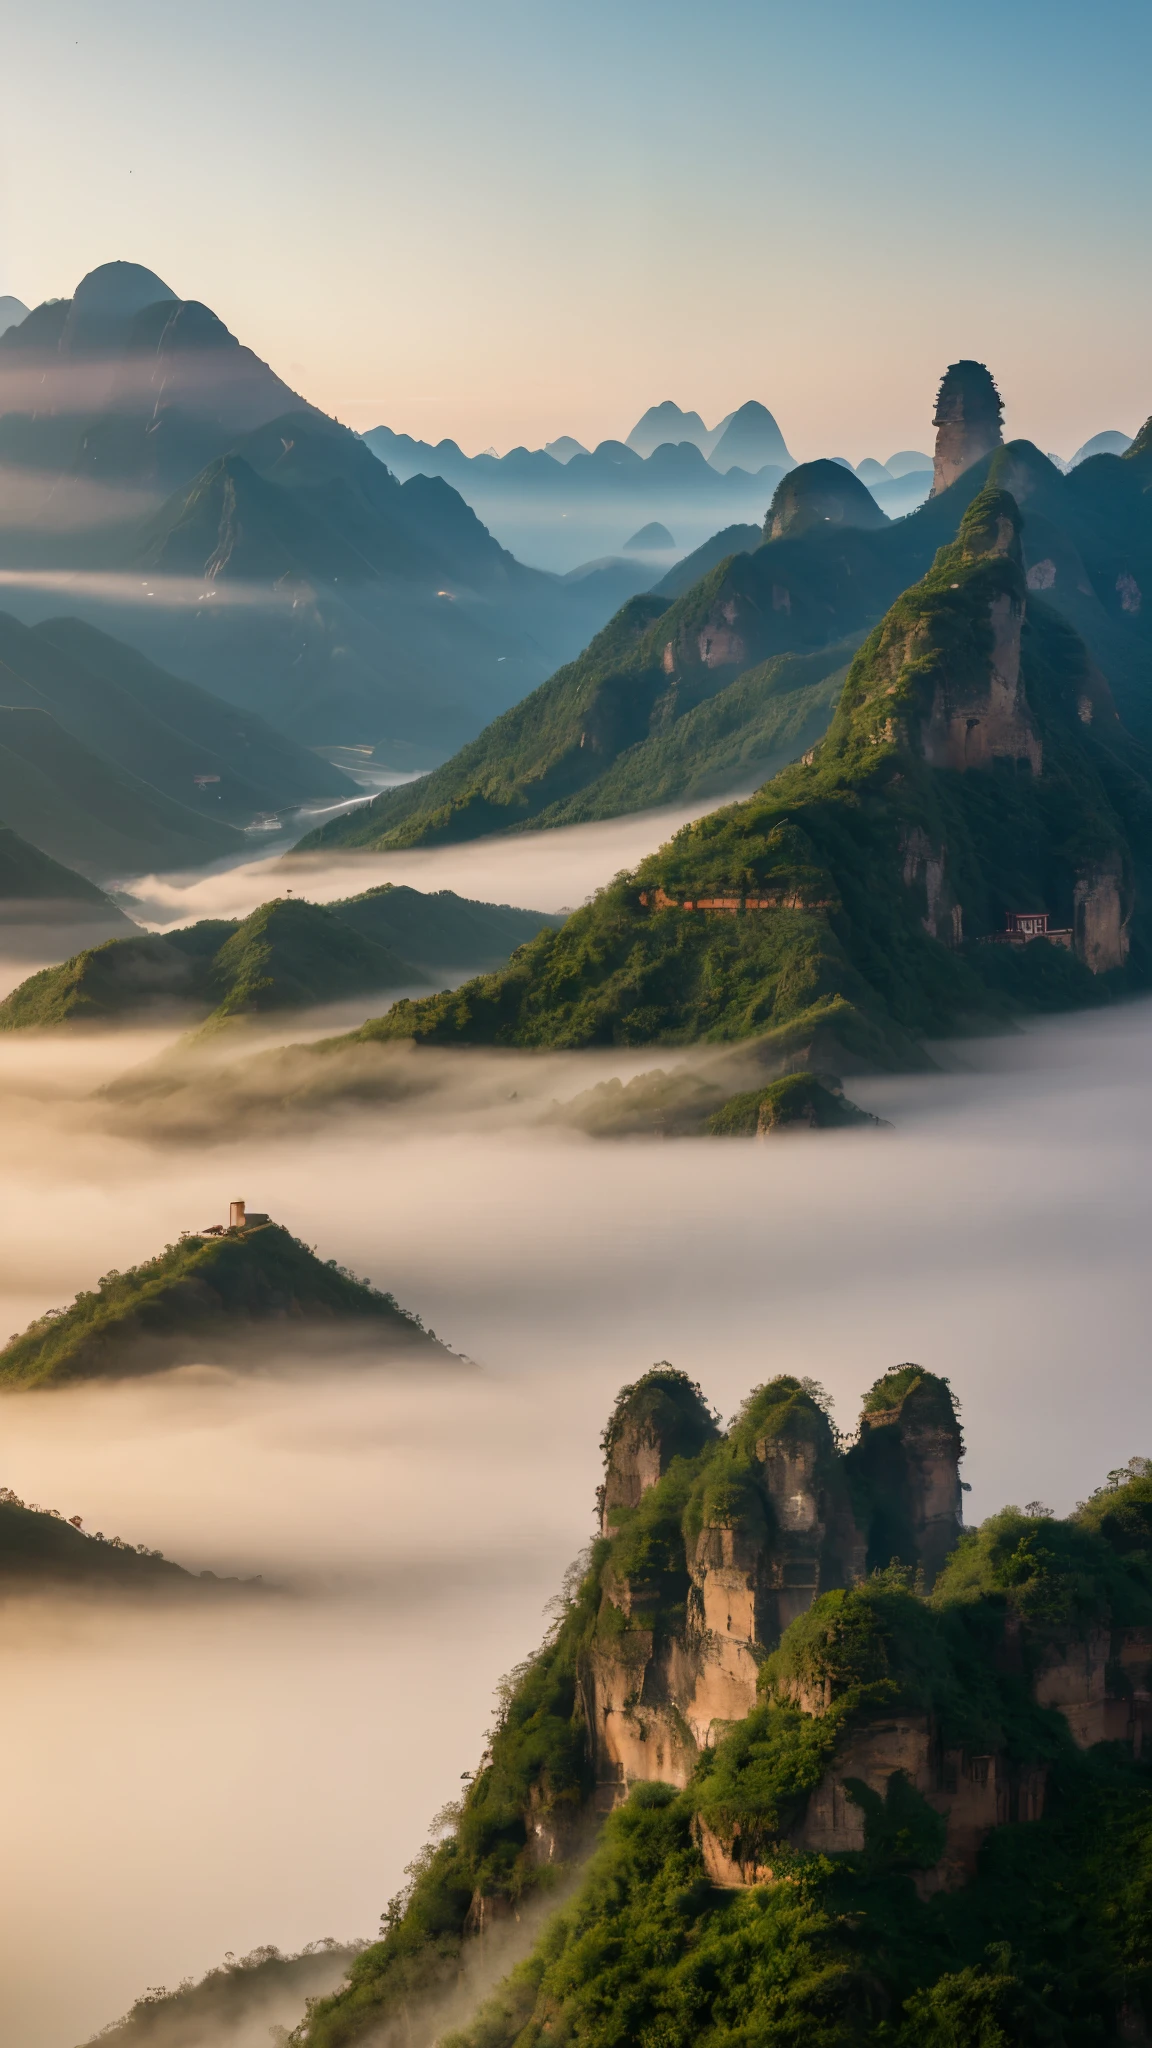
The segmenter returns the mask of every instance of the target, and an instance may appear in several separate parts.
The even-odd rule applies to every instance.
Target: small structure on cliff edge
[[[198,1235],[204,1237],[219,1237],[268,1224],[272,1220],[267,1212],[247,1212],[245,1199],[232,1200],[229,1206],[229,1221],[227,1225],[217,1224],[205,1227]]]
[[[1002,444],[1003,402],[987,366],[972,360],[964,359],[948,367],[939,388],[933,422],[937,429],[934,462],[934,478],[931,496],[938,496],[983,456]]]
[[[1005,932],[992,935],[983,942],[1024,946],[1036,939],[1044,939],[1067,950],[1073,950],[1074,935],[1072,927],[1052,928],[1049,924],[1049,912],[1007,912]]]

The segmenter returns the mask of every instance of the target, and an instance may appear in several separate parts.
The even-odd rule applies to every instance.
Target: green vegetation
[[[126,1590],[177,1590],[199,1581],[156,1551],[126,1543],[119,1537],[106,1538],[102,1532],[86,1535],[78,1523],[64,1518],[59,1512],[25,1504],[10,1488],[0,1487],[0,1587],[7,1591],[15,1587],[39,1587],[49,1583],[118,1586]],[[215,1576],[210,1573],[202,1575],[211,1582]]]
[[[702,1755],[686,1786],[641,1781],[606,1822],[573,1896],[545,1925],[531,1950],[444,2048],[629,2048],[638,2041],[687,2048],[1041,2048],[1139,2039],[1152,2016],[1152,1769],[1121,1742],[1078,1750],[1062,1712],[1036,1703],[1035,1677],[1053,1651],[1074,1655],[1093,1634],[1152,1625],[1152,1474],[1137,1458],[1066,1522],[1038,1509],[1007,1509],[964,1537],[927,1598],[910,1567],[895,1565],[817,1597],[761,1661],[757,1704]],[[551,1640],[504,1688],[500,1723],[479,1773],[385,1916],[384,1938],[356,1959],[346,1987],[318,2004],[293,2038],[305,2048],[347,2048],[400,2023],[416,2048],[443,2038],[443,1994],[456,1977],[469,1935],[499,1908],[553,1878],[530,1857],[530,1831],[589,1800],[585,1712],[588,1660],[683,1633],[689,1556],[704,1525],[753,1534],[753,1461],[774,1441],[794,1456],[806,1445],[829,1477],[839,1454],[817,1390],[785,1377],[753,1393],[725,1438],[685,1441],[664,1474],[569,1583]],[[1042,1818],[1020,1821],[1006,1804],[965,1880],[940,1888],[931,1878],[946,1848],[947,1814],[897,1768],[879,1788],[847,1770],[842,1790],[861,1815],[863,1846],[829,1855],[802,1846],[808,1805],[830,1766],[858,1739],[902,1716],[930,1729],[941,1753],[1001,1762],[1005,1783],[1043,1785]],[[643,1420],[678,1422],[685,1401],[707,1410],[687,1378],[662,1365],[622,1394],[603,1441],[611,1454]],[[890,1372],[866,1398],[866,1414],[881,1417],[919,1401],[956,1425],[947,1385],[916,1366]],[[709,1840],[729,1854],[743,1880],[719,1887],[706,1860]],[[569,1826],[563,1854],[578,1853],[582,1837]]]
[[[48,1386],[83,1377],[113,1377],[159,1369],[202,1356],[205,1344],[232,1343],[261,1324],[274,1324],[279,1342],[311,1327],[371,1330],[374,1344],[433,1353],[443,1361],[450,1356],[416,1318],[400,1309],[392,1296],[324,1261],[279,1225],[268,1223],[215,1235],[186,1236],[140,1267],[104,1275],[95,1289],[81,1292],[67,1309],[48,1312],[0,1351],[0,1385]]]
[[[408,846],[603,817],[696,794],[737,790],[748,773],[767,776],[818,739],[827,708],[815,693],[817,674],[796,675],[807,694],[789,709],[773,700],[792,687],[771,675],[771,664],[807,658],[826,680],[905,588],[929,571],[935,551],[954,540],[969,502],[990,482],[1017,495],[1026,512],[1026,557],[1051,605],[1079,632],[1110,682],[1122,719],[1141,740],[1152,740],[1152,700],[1147,687],[1147,599],[1141,608],[1133,592],[1152,588],[1152,495],[1144,490],[1139,438],[1127,456],[1086,463],[1066,477],[1027,441],[996,449],[910,516],[888,524],[861,483],[835,464],[805,464],[780,484],[763,546],[747,528],[728,529],[674,570],[653,593],[632,599],[584,652],[432,774],[318,830],[304,845]]]
[[[97,916],[104,925],[118,923],[127,929],[131,923],[95,884],[46,855],[7,826],[0,824],[0,917],[11,914],[18,906],[36,904],[43,915],[54,908],[78,919]]]
[[[327,1993],[359,1952],[357,1947],[327,1939],[307,1945],[299,1954],[285,1955],[273,1945],[264,1945],[239,1958],[228,1958],[198,1981],[186,1980],[174,1989],[154,1987],[137,2000],[122,2019],[102,2029],[84,2048],[201,2048],[210,2039],[213,2048],[236,2048],[253,2040],[282,2042],[308,1999]]]
[[[714,1136],[760,1136],[792,1128],[828,1129],[877,1124],[878,1120],[857,1107],[810,1072],[794,1072],[766,1086],[733,1096],[708,1119],[708,1130]]]
[[[546,914],[472,902],[445,890],[431,894],[388,884],[326,907],[286,896],[261,905],[245,921],[207,920],[168,933],[107,942],[33,975],[0,1004],[0,1029],[47,1028],[67,1023],[116,1022],[176,1005],[210,1012],[210,1024],[288,1008],[322,1004],[373,991],[427,985],[437,968],[500,963],[522,940],[563,921]]]
[[[809,759],[786,770],[749,800],[707,814],[573,915],[559,933],[544,933],[514,956],[507,969],[428,999],[402,1002],[336,1046],[409,1038],[419,1043],[580,1046],[728,1040],[781,1033],[780,1054],[822,1069],[914,1063],[920,1038],[975,1027],[1018,1009],[1066,1008],[1146,983],[1150,963],[1147,879],[1152,873],[1152,796],[1142,753],[1126,739],[1076,634],[1036,599],[1028,602],[1020,659],[1030,723],[1043,749],[1043,773],[1023,774],[1012,760],[966,771],[928,765],[924,741],[939,689],[988,689],[994,603],[1025,604],[1017,506],[1008,494],[988,489],[971,504],[957,541],[939,551],[930,573],[896,602],[856,655],[828,734]],[[1019,949],[977,943],[1002,931],[1006,910],[1046,905],[1056,925],[1071,926],[1079,881],[1113,874],[1132,940],[1128,968],[1094,976],[1076,955],[1042,942]],[[940,894],[963,915],[964,945],[951,946],[952,918],[936,896],[938,937],[930,934],[926,875],[933,859],[943,875]],[[718,897],[757,906],[721,912],[694,906]]]
[[[255,815],[320,797],[351,797],[357,790],[351,779],[256,716],[164,671],[131,647],[76,618],[56,618],[31,628],[0,612],[0,660],[4,664],[3,703],[47,712],[78,743],[173,801],[218,823],[247,824]]]
[[[180,803],[76,740],[46,709],[0,707],[0,816],[47,855],[93,879],[115,878],[150,867],[167,868],[199,864],[244,849],[241,833],[217,817],[192,809],[192,789],[187,803]]]

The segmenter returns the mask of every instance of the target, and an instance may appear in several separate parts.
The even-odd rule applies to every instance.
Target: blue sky
[[[41,0],[8,21],[0,152],[0,287],[30,301],[68,293],[83,271],[116,255],[151,264],[183,295],[201,298],[313,399],[360,428],[377,422],[474,447],[624,434],[644,405],[668,396],[714,420],[751,395],[773,407],[796,454],[880,455],[926,442],[934,386],[944,363],[966,353],[988,360],[1006,393],[1008,426],[1064,453],[1104,425],[1134,430],[1152,408],[1150,216],[1152,11],[1146,0],[947,6],[898,0],[716,1],[586,0],[429,0],[418,8],[387,1]]]

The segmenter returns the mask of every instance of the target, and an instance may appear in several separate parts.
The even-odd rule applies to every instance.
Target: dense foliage
[[[186,1236],[150,1261],[124,1272],[109,1272],[94,1289],[82,1291],[68,1308],[48,1312],[0,1350],[0,1384],[49,1385],[75,1377],[138,1371],[162,1359],[174,1363],[176,1345],[207,1341],[237,1325],[269,1317],[296,1325],[318,1322],[370,1323],[387,1341],[440,1350],[418,1320],[399,1309],[394,1298],[315,1256],[311,1250],[279,1226],[271,1223],[217,1236]]]
[[[425,894],[410,888],[387,884],[325,907],[287,896],[261,905],[242,921],[206,920],[165,933],[109,941],[32,975],[0,1004],[0,1029],[45,1028],[64,1023],[112,1022],[148,1014],[164,1004],[208,1010],[210,1026],[265,1012],[327,1003],[371,991],[429,985],[429,969],[498,964],[540,929],[563,922],[546,914],[470,901],[447,891]]]
[[[560,2039],[575,2048],[750,2048],[1005,2048],[1050,2042],[1064,2048],[1136,2038],[1152,2013],[1152,1769],[1117,1744],[1077,1751],[1061,1713],[1036,1704],[1032,1680],[1046,1652],[1099,1631],[1152,1624],[1152,1476],[1139,1458],[1063,1523],[1039,1508],[1008,1509],[965,1537],[928,1598],[900,1565],[819,1597],[761,1665],[759,1704],[702,1756],[687,1789],[641,1782],[607,1821],[577,1891],[448,2048],[525,2048]],[[450,1835],[416,1864],[409,1893],[390,1908],[384,1941],[356,1961],[348,1988],[320,2003],[298,2036],[310,2048],[373,2040],[441,2038],[446,2005],[434,2002],[456,1973],[478,1894],[517,1897],[535,1880],[526,1832],[559,1794],[574,1810],[588,1788],[581,1766],[581,1662],[596,1640],[621,1642],[620,1628],[682,1628],[687,1550],[704,1518],[736,1527],[749,1512],[748,1459],[767,1436],[809,1442],[830,1468],[836,1449],[817,1391],[785,1377],[753,1393],[726,1435],[674,1460],[572,1590],[555,1640],[513,1680],[502,1723]],[[941,1745],[1046,1774],[1043,1818],[993,1828],[972,1881],[942,1893],[919,1882],[943,1853],[945,1819],[898,1770],[882,1794],[850,1776],[844,1788],[862,1811],[864,1848],[834,1856],[799,1851],[792,1838],[829,1764],[855,1732],[897,1714],[927,1715]],[[696,1405],[699,1391],[664,1365],[624,1392],[605,1434],[610,1450],[654,1402]],[[888,1373],[865,1399],[872,1416],[918,1400],[952,1416],[946,1384],[912,1365]],[[730,1847],[746,1874],[745,1889],[718,1889],[705,1867],[702,1830]],[[642,1609],[636,1625],[600,1592],[627,1580]]]
[[[1001,597],[1024,603],[1017,507],[1008,494],[989,490],[973,501],[957,541],[940,550],[929,574],[896,602],[856,656],[828,735],[809,759],[784,771],[751,799],[707,814],[573,915],[559,933],[545,933],[515,955],[507,969],[438,996],[400,1003],[344,1043],[411,1037],[418,1042],[580,1046],[741,1038],[779,1032],[781,1056],[808,1049],[814,1065],[909,1063],[921,1036],[959,1030],[1016,1006],[1043,1010],[1105,999],[1114,986],[1143,986],[1151,963],[1147,902],[1152,875],[1152,792],[1142,758],[1115,721],[1081,642],[1056,614],[1029,600],[1021,654],[1029,711],[1045,752],[1039,777],[994,768],[964,774],[927,765],[920,740],[939,683],[987,674],[992,652],[991,606]],[[1006,910],[1044,904],[1057,924],[1071,925],[1077,877],[1113,870],[1133,912],[1128,970],[1093,976],[1075,955],[1041,941],[1022,949],[980,944],[1002,930]],[[964,946],[948,946],[925,930],[926,884],[906,877],[909,846],[945,847],[947,881],[963,917]],[[773,907],[728,912],[680,907],[716,897],[766,899]],[[1086,724],[1084,703],[1099,707]]]
[[[928,571],[935,550],[954,539],[968,503],[990,481],[1018,494],[1028,516],[1027,561],[1058,612],[1081,633],[1110,682],[1126,725],[1144,741],[1152,739],[1152,699],[1147,688],[1149,608],[1139,597],[1152,587],[1152,510],[1146,441],[1140,436],[1125,458],[1099,457],[1064,476],[1030,442],[1015,442],[984,457],[944,492],[890,526],[851,474],[830,464],[839,506],[830,524],[827,504],[782,520],[780,536],[749,552],[750,535],[735,529],[719,561],[710,544],[647,597],[632,599],[586,651],[426,778],[324,826],[305,843],[392,846],[433,843],[627,812],[649,804],[738,788],[814,743],[835,696],[832,676],[845,658],[834,643],[855,646],[902,591]],[[785,480],[784,495],[805,475],[827,467],[813,463]],[[715,635],[736,621],[724,644]],[[855,483],[858,503],[844,504]]]

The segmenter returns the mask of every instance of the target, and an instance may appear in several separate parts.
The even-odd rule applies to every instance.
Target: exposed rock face
[[[917,1887],[923,1897],[961,1884],[974,1874],[979,1850],[991,1827],[1011,1821],[1031,1821],[1042,1814],[1046,1775],[1042,1766],[1013,1768],[1005,1756],[942,1749],[927,1715],[901,1715],[871,1721],[848,1740],[809,1800],[803,1821],[794,1834],[794,1846],[804,1852],[828,1855],[865,1849],[865,1819],[863,1806],[849,1788],[859,1783],[884,1798],[895,1773],[900,1773],[946,1822],[944,1853],[934,1866],[917,1874]]]
[[[964,1444],[952,1401],[944,1383],[908,1364],[883,1377],[870,1392],[861,1418],[859,1442],[849,1455],[849,1466],[872,1504],[866,1568],[881,1569],[894,1560],[918,1563],[928,1590],[957,1541],[962,1524],[962,1496],[958,1468]]]
[[[966,359],[949,366],[939,388],[933,422],[937,429],[932,497],[940,494],[977,461],[1002,443],[1002,401],[989,370],[982,364]]]
[[[602,1441],[606,1459],[605,1479],[600,1496],[601,1527],[605,1535],[612,1533],[619,1509],[636,1509],[646,1491],[662,1477],[674,1457],[692,1457],[720,1433],[699,1389],[686,1375],[665,1363],[653,1367],[640,1381],[623,1389]]]
[[[821,1593],[857,1582],[878,1557],[885,1566],[895,1558],[932,1580],[959,1533],[961,1437],[947,1383],[910,1365],[880,1380],[868,1398],[859,1446],[843,1455],[818,1401],[795,1379],[776,1380],[753,1397],[704,1480],[696,1514],[689,1511],[686,1583],[649,1565],[656,1543],[639,1547],[636,1571],[605,1573],[604,1598],[619,1618],[591,1655],[589,1716],[598,1779],[605,1788],[651,1777],[686,1785],[701,1751],[755,1706],[760,1665],[786,1629]],[[627,1391],[615,1418],[601,1513],[606,1531],[622,1509],[635,1508],[670,1460],[670,1433],[649,1419],[664,1368]],[[681,1396],[676,1423],[699,1425]]]
[[[960,770],[987,769],[996,761],[1008,761],[1037,776],[1042,770],[1042,745],[1028,704],[1021,675],[1021,636],[1025,613],[1025,585],[1020,540],[1021,520],[1014,500],[1004,492],[990,497],[988,519],[964,523],[961,538],[967,555],[1005,563],[1010,572],[987,606],[988,650],[986,661],[974,663],[959,661],[946,667],[935,684],[930,710],[921,730],[921,749],[930,766]]]
[[[1121,875],[1117,865],[1088,871],[1077,879],[1074,890],[1074,944],[1078,957],[1095,974],[1124,966],[1129,950],[1129,912],[1125,906]]]

